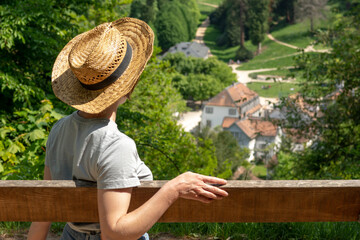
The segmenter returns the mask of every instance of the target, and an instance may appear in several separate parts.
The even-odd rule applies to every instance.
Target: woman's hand
[[[171,185],[169,187],[175,188],[178,194],[178,197],[200,201],[206,203],[208,203],[214,200],[218,200],[229,195],[227,192],[213,185],[224,185],[227,183],[226,180],[214,177],[206,176],[190,172],[185,173],[180,175],[167,183],[167,184]]]

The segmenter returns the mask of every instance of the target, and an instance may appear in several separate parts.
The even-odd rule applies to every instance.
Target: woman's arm
[[[30,240],[46,240],[47,235],[50,227],[51,226],[51,222],[33,222],[30,227],[27,239]],[[44,180],[51,180],[51,176],[50,169],[46,166],[45,165],[44,174]]]
[[[102,239],[108,240],[112,240],[127,239],[125,240],[137,239],[140,237],[153,226],[164,213],[179,197],[196,200],[207,203],[217,199],[221,199],[228,195],[225,191],[208,184],[226,184],[225,180],[213,177],[210,177],[188,172],[177,177],[167,183],[151,198],[145,203],[137,209],[129,213],[127,213],[131,197],[131,189],[111,190],[98,190],[98,203],[100,223],[102,235]]]

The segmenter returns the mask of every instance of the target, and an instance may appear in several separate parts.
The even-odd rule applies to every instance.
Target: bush
[[[254,56],[252,52],[244,47],[240,47],[236,53],[236,57],[235,58],[236,60],[245,61],[252,59]]]

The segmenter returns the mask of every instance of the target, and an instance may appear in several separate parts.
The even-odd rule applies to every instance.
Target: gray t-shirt
[[[139,157],[137,151],[136,146],[133,140],[119,131],[115,122],[107,119],[87,119],[80,117],[75,111],[74,113],[58,121],[53,127],[48,137],[45,164],[50,168],[52,180],[70,180],[77,179],[87,181],[97,182],[98,189],[114,189],[134,187],[140,185],[140,180],[152,180],[152,174],[149,169]]]
[[[85,181],[96,182],[98,189],[116,189],[134,187],[140,185],[140,180],[152,180],[153,176],[149,169],[139,157],[137,151],[136,146],[133,140],[119,131],[115,122],[107,119],[87,119],[80,117],[76,112],[58,121],[53,127],[48,137],[45,163],[50,169],[52,180],[72,180],[76,179]],[[100,227],[98,223],[68,223],[70,227],[77,231],[84,232],[99,231]]]

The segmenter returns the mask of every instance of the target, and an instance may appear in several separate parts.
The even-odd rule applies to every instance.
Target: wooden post
[[[360,213],[360,180],[333,180],[319,181],[309,180],[305,181],[230,181],[223,188],[229,192],[229,197],[207,204],[189,200],[181,199],[175,202],[161,218],[159,222],[308,222],[331,221],[357,221]],[[97,191],[95,187],[80,184],[73,181],[0,181],[0,221],[54,221],[63,222],[67,221],[78,222],[98,222],[97,203]],[[140,187],[134,189],[131,202],[130,211],[138,207],[158,191],[165,181],[142,182]]]

